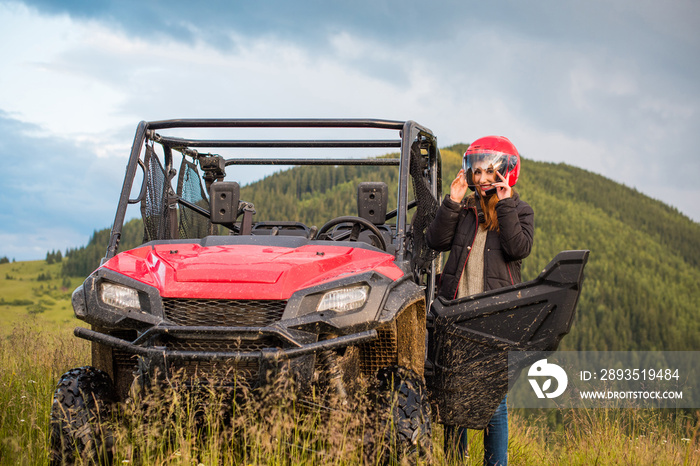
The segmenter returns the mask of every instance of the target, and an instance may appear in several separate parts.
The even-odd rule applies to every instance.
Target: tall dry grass
[[[114,465],[337,465],[376,464],[380,456],[367,451],[368,435],[381,438],[383,433],[372,430],[365,399],[361,396],[345,401],[332,398],[321,399],[310,394],[300,398],[288,378],[282,378],[263,389],[253,392],[242,385],[235,393],[212,389],[210,385],[204,384],[194,389],[181,387],[176,383],[155,387],[118,408],[108,426],[114,431]],[[516,465],[615,465],[700,464],[698,429],[694,416],[674,415],[659,411],[593,409],[556,412],[560,419],[553,423],[548,412],[534,417],[526,411],[510,412],[509,463]],[[47,463],[49,416],[52,394],[59,377],[66,370],[89,363],[89,345],[72,336],[72,327],[50,327],[37,321],[28,321],[17,326],[0,340],[0,465],[39,465]],[[442,455],[442,427],[433,424],[433,464],[454,465]],[[481,431],[470,431],[470,465],[480,465],[483,452]]]
[[[7,465],[23,464],[30,465],[44,464],[47,460],[47,451],[49,416],[53,391],[60,375],[71,367],[82,365],[89,361],[89,344],[72,337],[72,327],[52,325],[38,319],[28,319],[4,333],[0,338],[0,464]]]
[[[598,408],[600,409],[573,409],[557,412],[561,419],[554,427],[546,418],[547,412],[537,417],[526,418],[523,414],[526,410],[521,410],[511,414],[509,452],[514,464],[537,465],[700,465],[700,443],[698,437],[698,414],[667,410]]]
[[[323,398],[323,405],[314,402],[314,396],[300,398],[289,377],[281,376],[264,388],[252,391],[240,382],[235,389],[223,390],[207,383],[197,386],[183,386],[176,380],[167,385],[154,385],[134,402],[122,405],[113,422],[112,428],[115,433],[115,464],[163,464],[272,465],[311,464],[345,465],[362,464],[365,455],[363,437],[370,423],[361,397],[343,401],[333,397]]]

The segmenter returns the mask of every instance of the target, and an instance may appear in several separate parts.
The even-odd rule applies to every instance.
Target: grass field
[[[274,385],[267,392],[247,398],[248,403],[231,405],[222,410],[215,391],[208,393],[205,408],[195,406],[185,394],[177,390],[160,394],[148,403],[131,403],[121,407],[119,416],[113,420],[115,464],[182,465],[350,465],[362,463],[364,440],[364,418],[346,405],[336,404],[333,411],[305,408],[285,385]],[[70,292],[81,280],[74,278],[68,283],[59,275],[60,264],[47,265],[44,261],[0,264],[0,455],[0,465],[47,465],[48,433],[52,394],[60,375],[68,369],[90,363],[89,344],[72,336],[73,327],[84,324],[74,318],[70,306]],[[690,416],[672,418],[666,413],[651,411],[592,409],[534,414],[525,410],[510,413],[509,462],[514,465],[633,465],[700,464],[698,428]],[[441,453],[442,428],[435,423],[433,431],[433,464],[452,465]],[[481,432],[470,431],[470,465],[482,464]]]
[[[74,317],[70,301],[70,297],[73,290],[82,281],[77,278],[67,278],[61,276],[61,262],[49,265],[44,260],[0,264],[0,327],[3,334],[16,323],[37,319],[42,322],[58,325],[69,324],[74,325],[80,322]]]

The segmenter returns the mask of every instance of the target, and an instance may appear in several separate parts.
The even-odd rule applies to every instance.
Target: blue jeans
[[[507,466],[508,430],[508,420],[506,398],[504,399],[495,411],[484,432],[484,465],[492,465]],[[448,455],[455,451],[458,458],[467,458],[468,444],[467,429],[463,427],[457,427],[450,425],[445,425],[445,440],[444,444],[445,454]]]

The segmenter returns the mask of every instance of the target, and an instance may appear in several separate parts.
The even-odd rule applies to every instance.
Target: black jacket
[[[500,231],[487,231],[484,255],[484,291],[495,289],[521,282],[521,260],[530,254],[533,242],[534,228],[534,213],[531,207],[514,192],[513,197],[500,200],[496,205],[496,211]],[[476,207],[467,205],[465,201],[456,204],[447,194],[438,210],[435,218],[427,230],[426,237],[427,244],[432,248],[439,251],[451,251],[445,266],[439,286],[439,296],[455,300],[461,276],[465,268],[478,226]]]

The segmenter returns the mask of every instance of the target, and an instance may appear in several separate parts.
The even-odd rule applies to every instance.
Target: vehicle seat
[[[308,237],[310,229],[303,223],[291,221],[279,221],[275,222],[259,222],[253,225],[251,234],[257,235],[301,236]]]

